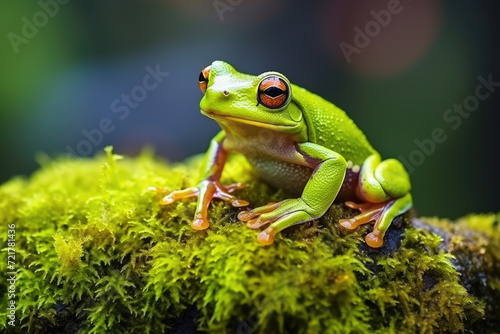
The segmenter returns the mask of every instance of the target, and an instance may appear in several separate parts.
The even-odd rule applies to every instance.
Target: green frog
[[[344,202],[349,207],[359,210],[360,214],[348,219],[340,219],[339,224],[347,229],[354,229],[360,225],[374,222],[373,230],[365,238],[367,245],[376,248],[383,246],[384,235],[395,217],[409,210],[412,205],[410,178],[402,163],[395,159],[382,160],[380,155],[371,145],[363,133],[343,110],[319,96],[291,83],[285,76],[277,72],[266,72],[256,76],[241,73],[228,63],[221,61],[216,61],[202,70],[199,77],[199,86],[204,95],[200,103],[201,113],[216,121],[222,129],[211,141],[201,167],[200,180],[196,187],[174,191],[163,197],[160,203],[165,205],[184,198],[198,197],[195,215],[191,225],[193,229],[202,230],[209,228],[208,209],[212,199],[221,199],[236,207],[246,207],[250,203],[234,196],[233,192],[245,186],[240,183],[229,185],[221,184],[220,179],[228,154],[234,152],[242,153],[264,181],[275,187],[280,188],[295,197],[240,212],[237,217],[251,229],[263,229],[257,237],[259,244],[268,245],[273,243],[277,233],[291,226],[320,218],[334,202]],[[153,191],[162,192],[161,188],[151,187]]]

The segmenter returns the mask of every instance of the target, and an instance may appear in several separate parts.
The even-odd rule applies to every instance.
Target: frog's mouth
[[[279,124],[269,123],[258,121],[232,116],[222,115],[215,113],[211,111],[206,111],[200,108],[200,112],[204,115],[215,120],[223,120],[233,121],[246,124],[252,125],[258,127],[271,129],[286,128],[292,128],[297,126],[297,124]]]

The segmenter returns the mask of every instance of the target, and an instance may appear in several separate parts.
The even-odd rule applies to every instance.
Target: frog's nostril
[[[223,93],[225,96],[229,96],[229,92],[226,90],[224,90]]]

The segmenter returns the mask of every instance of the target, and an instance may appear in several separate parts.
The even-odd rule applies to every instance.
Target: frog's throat
[[[233,121],[247,124],[263,128],[267,128],[273,130],[281,128],[286,128],[290,129],[296,127],[298,124],[276,124],[257,121],[231,116],[224,116],[211,112],[204,111],[203,109],[200,109],[200,112],[204,115],[217,121],[219,120],[222,121],[226,120],[229,121]]]

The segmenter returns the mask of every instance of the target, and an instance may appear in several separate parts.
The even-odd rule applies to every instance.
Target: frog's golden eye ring
[[[257,95],[258,102],[266,107],[270,109],[277,109],[281,108],[288,102],[290,94],[290,89],[286,81],[278,76],[273,75],[265,78],[259,83]]]
[[[206,66],[200,73],[199,78],[199,87],[202,92],[205,93],[207,88],[208,81],[210,70],[210,66]]]

